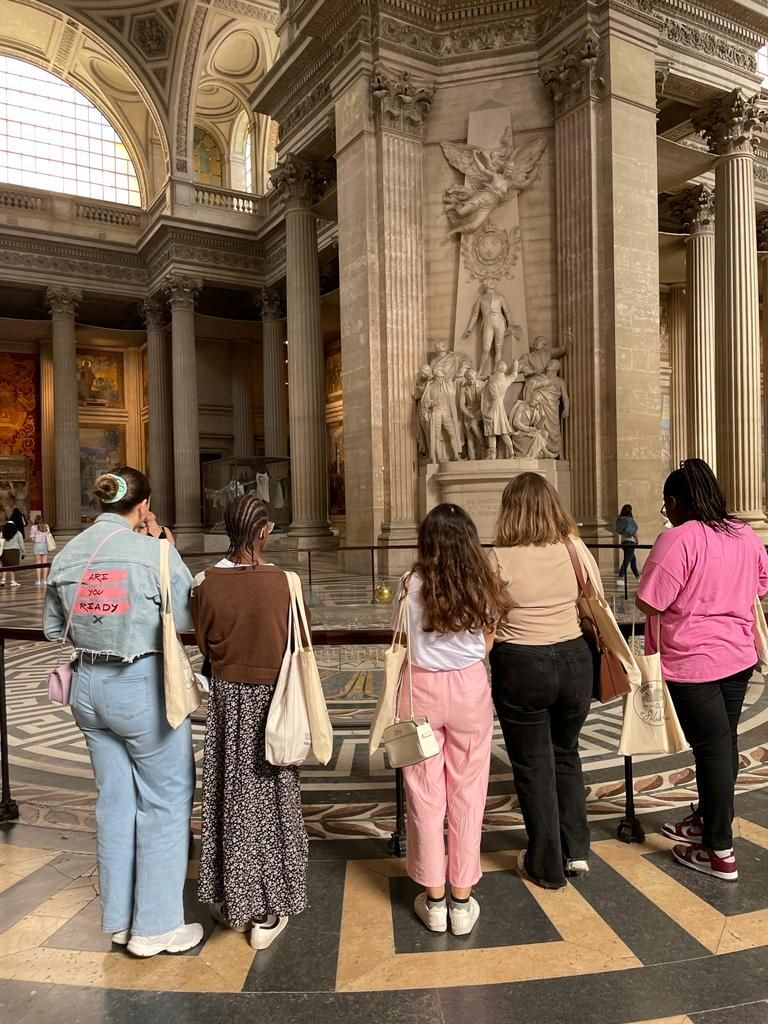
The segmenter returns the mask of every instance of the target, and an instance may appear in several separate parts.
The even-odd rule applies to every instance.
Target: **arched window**
[[[134,166],[123,143],[114,128],[97,107],[79,91],[47,71],[25,61],[0,55],[0,182],[132,205],[141,205],[140,190]]]
[[[195,127],[193,145],[193,172],[195,180],[203,184],[215,187],[222,187],[223,181],[222,154],[217,142],[210,133],[199,127]]]

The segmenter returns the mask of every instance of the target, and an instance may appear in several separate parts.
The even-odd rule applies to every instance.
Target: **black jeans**
[[[732,676],[712,682],[667,682],[668,688],[683,731],[693,751],[699,800],[698,812],[703,820],[702,844],[706,849],[724,850],[732,848],[732,823],[734,815],[734,793],[739,764],[737,729],[748,682],[754,669],[750,668]]]
[[[636,545],[632,544],[623,544],[623,562],[618,575],[623,579],[630,567],[635,577],[639,577],[639,571],[636,558]]]
[[[585,859],[589,852],[589,830],[586,808],[586,797],[578,746],[579,735],[589,710],[592,692],[593,669],[592,656],[586,641],[581,638],[547,646],[530,646],[496,642],[490,654],[493,699],[512,766],[515,786],[528,836],[527,871],[538,880],[554,887],[565,885],[564,867],[568,860]]]

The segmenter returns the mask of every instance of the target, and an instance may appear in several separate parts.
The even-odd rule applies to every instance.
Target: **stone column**
[[[764,477],[764,486],[768,481],[768,213],[763,212],[758,218],[757,225],[758,259],[758,272],[760,288],[762,295],[761,315],[763,404],[763,423],[764,427],[763,448],[764,463],[763,467]]]
[[[264,411],[264,434],[265,456],[287,457],[289,453],[288,434],[288,395],[286,383],[286,325],[279,293],[274,289],[263,289],[258,299],[261,307],[262,324]]]
[[[251,345],[247,342],[233,342],[232,347],[232,380],[233,456],[247,458],[254,456],[254,440],[252,390],[253,364]]]
[[[687,450],[684,455],[674,452],[673,465],[677,465],[682,457],[696,457],[704,459],[716,470],[715,325],[715,237],[714,192],[706,186],[699,185],[680,193],[674,205],[674,212],[688,234],[686,242],[686,342],[688,354],[686,397],[687,413]]]
[[[169,397],[171,393],[172,381],[169,346],[165,331],[168,320],[164,304],[159,300],[146,299],[139,309],[146,325],[147,339],[149,433],[148,472],[152,485],[152,509],[162,524],[172,524],[174,520],[173,411]]]
[[[768,527],[763,509],[760,395],[760,346],[753,169],[755,133],[768,119],[768,114],[759,110],[759,96],[749,96],[737,88],[705,110],[694,113],[693,126],[704,134],[711,150],[719,157],[715,166],[715,319],[717,451],[719,478],[734,514],[768,536]]]
[[[172,324],[172,368],[174,480],[176,521],[174,527],[180,547],[191,549],[202,542],[197,367],[194,312],[196,298],[203,285],[202,280],[173,272],[162,283],[162,290],[169,296]]]
[[[64,540],[69,539],[81,530],[80,452],[75,323],[76,307],[82,300],[82,291],[65,286],[47,288],[46,298],[52,317],[53,388],[55,426],[54,441],[54,458],[56,505],[55,525],[57,534]]]
[[[671,457],[673,466],[677,466],[687,455],[686,391],[687,385],[686,330],[686,288],[683,283],[671,285],[668,295],[671,383],[670,420],[671,428]]]
[[[319,288],[319,271],[317,259],[317,218],[311,207],[317,200],[322,177],[315,166],[297,155],[287,154],[271,173],[272,180],[285,207],[287,268],[288,395],[291,447],[292,522],[289,531],[299,544],[315,545],[330,541],[327,450],[325,416],[324,359],[320,315]]]

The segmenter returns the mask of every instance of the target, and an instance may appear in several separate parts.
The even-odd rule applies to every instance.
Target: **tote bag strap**
[[[109,540],[124,529],[129,529],[129,527],[120,527],[107,535],[96,547],[90,556],[80,577],[81,582],[86,575],[96,557],[99,552]],[[74,597],[68,615],[64,633],[61,639],[62,647],[66,641],[70,631],[73,619],[75,607],[77,602],[77,592],[80,585],[80,580],[76,585]]]
[[[294,573],[286,573],[289,588],[291,609],[292,629],[296,651],[303,647],[302,634],[306,640],[306,646],[310,652],[313,652],[312,640],[303,600],[300,581]]]
[[[400,597],[398,603],[398,610],[394,627],[392,645],[396,645],[399,640],[404,641],[405,637],[405,618],[407,606],[407,601],[408,591],[407,586],[412,574],[408,573],[402,577],[400,587]]]
[[[404,587],[401,599],[401,607],[403,611],[406,654],[395,697],[395,722],[401,721],[397,712],[403,681],[403,677],[407,672],[410,710],[410,720],[414,717],[412,677],[411,630],[411,624],[408,606],[408,598],[407,581],[404,577]],[[410,579],[410,573],[407,578]]]
[[[592,605],[593,590],[590,582],[584,574],[583,568],[574,544],[570,537],[566,537],[564,543],[568,552],[577,581],[580,593],[586,601],[589,609],[591,619],[596,629],[598,628]]]

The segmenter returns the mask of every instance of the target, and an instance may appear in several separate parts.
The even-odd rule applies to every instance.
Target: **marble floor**
[[[54,655],[48,646],[7,643],[12,785],[22,813],[19,823],[0,826],[0,1019],[18,1024],[160,1022],[187,1024],[223,1018],[235,1024],[326,1024],[362,1020],[384,1024],[636,1024],[768,1024],[768,698],[761,680],[751,683],[743,724],[736,827],[740,880],[733,886],[691,873],[672,861],[659,826],[684,814],[695,792],[690,757],[650,758],[635,764],[635,803],[646,833],[645,844],[626,846],[615,839],[623,804],[623,762],[615,754],[619,718],[616,706],[594,707],[581,742],[593,838],[591,874],[556,893],[541,891],[521,878],[514,867],[525,837],[503,745],[496,736],[483,839],[485,876],[476,891],[483,913],[473,934],[465,938],[429,934],[412,916],[413,888],[402,861],[391,857],[386,842],[395,817],[392,775],[382,761],[367,762],[364,725],[378,687],[377,650],[323,652],[323,680],[338,733],[329,766],[308,765],[303,773],[305,818],[311,838],[310,907],[268,951],[255,954],[243,936],[217,928],[196,901],[197,838],[193,844],[187,893],[188,919],[203,922],[206,933],[202,946],[184,955],[134,961],[99,932],[92,779],[83,744],[69,712],[46,703],[43,680]],[[0,593],[0,624],[29,622],[39,614],[40,596],[23,587]],[[198,753],[203,730],[194,728]]]

